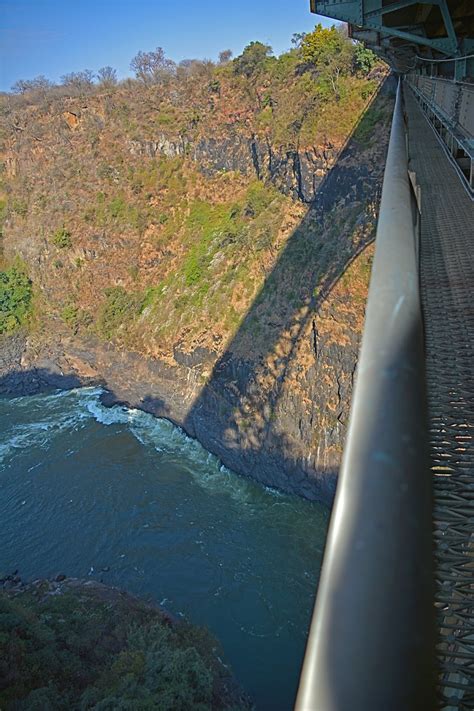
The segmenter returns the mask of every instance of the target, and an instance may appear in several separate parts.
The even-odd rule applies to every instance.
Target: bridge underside
[[[442,62],[439,68],[449,76],[455,76],[460,80],[474,75],[474,59],[469,55],[474,54],[474,3],[469,0],[311,0],[311,11],[348,23],[350,35],[355,39],[362,41],[386,61],[397,71],[404,73],[426,63],[452,58],[453,62],[446,64]]]
[[[409,88],[405,87],[405,103],[408,116],[409,166],[421,188],[420,276],[424,323],[431,457],[434,480],[434,530],[436,550],[436,605],[439,617],[439,638],[438,643],[443,701],[448,707],[462,709],[474,708],[474,403],[474,204],[460,184],[458,175],[448,160]]]

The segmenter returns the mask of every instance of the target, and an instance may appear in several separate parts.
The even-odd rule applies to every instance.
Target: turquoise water
[[[159,602],[173,613],[209,627],[219,640],[239,682],[254,699],[259,710],[284,711],[292,708],[320,566],[328,516],[325,507],[275,492],[226,470],[219,461],[169,422],[119,406],[109,409],[100,405],[100,388],[87,388],[0,401],[0,421],[3,435],[0,447],[1,523],[0,570],[8,572],[18,568],[23,579],[59,574],[95,578]]]

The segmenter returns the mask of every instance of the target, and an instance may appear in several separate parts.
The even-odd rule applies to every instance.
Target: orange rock
[[[79,121],[78,116],[74,113],[69,111],[65,111],[64,113],[63,111],[63,116],[68,125],[71,129],[75,129],[79,126]]]

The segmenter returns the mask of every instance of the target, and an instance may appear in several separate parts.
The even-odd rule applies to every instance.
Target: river
[[[267,489],[224,468],[219,461],[168,421],[156,419],[142,412],[118,406],[108,409],[100,404],[100,388],[85,388],[0,401],[0,424],[3,435],[0,445],[1,516],[0,571],[18,570],[24,579],[60,574],[97,579],[162,604],[174,614],[209,627],[222,644],[226,661],[230,664],[238,680],[254,700],[259,711],[290,711],[293,702],[319,573],[329,514],[323,506]]]

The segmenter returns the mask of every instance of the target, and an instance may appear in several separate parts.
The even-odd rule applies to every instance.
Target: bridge
[[[348,431],[314,612],[307,644],[296,705],[298,711],[402,711],[474,709],[474,3],[469,0],[312,0],[311,11],[348,23],[351,37],[363,41],[390,64],[399,77],[377,229],[376,247]]]

